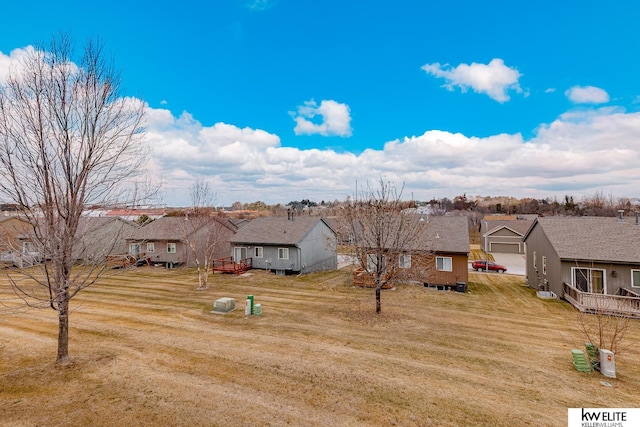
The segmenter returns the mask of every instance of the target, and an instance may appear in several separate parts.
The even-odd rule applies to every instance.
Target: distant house
[[[442,286],[450,288],[462,283],[466,284],[468,280],[468,256],[470,249],[468,222],[467,218],[463,216],[450,217],[444,216],[423,217],[415,219],[420,222],[418,235],[411,247],[406,248],[400,253],[394,255],[398,263],[394,282],[417,283],[435,287]],[[367,277],[361,269],[355,269],[354,274],[354,285],[372,286],[371,277]]]
[[[426,255],[417,256],[422,259],[422,264],[423,275],[419,277],[421,282],[431,285],[453,285],[468,282],[468,255],[470,251],[470,245],[468,221],[466,216],[449,217],[445,216],[433,216],[424,220],[424,227],[416,246],[412,250],[417,252],[426,251]],[[414,275],[415,271],[409,274]]]
[[[38,248],[33,237],[33,228],[27,220],[18,216],[4,216],[0,218],[0,263],[5,266],[28,267],[40,262],[42,258],[41,252]]]
[[[195,267],[196,263],[193,251],[188,244],[195,244],[196,251],[200,256],[200,264],[204,265],[204,255],[206,247],[215,241],[215,247],[211,247],[212,253],[209,257],[214,258],[227,256],[230,250],[229,240],[238,228],[226,218],[218,217],[197,218],[181,217],[161,217],[134,231],[127,240],[128,253],[139,258],[145,258],[152,264],[160,264],[170,268],[180,265]]]
[[[273,271],[278,274],[307,273],[322,270],[332,270],[337,268],[337,252],[336,233],[325,220],[319,217],[299,216],[287,217],[260,217],[252,220],[238,231],[231,239],[233,260],[237,262],[243,259],[252,258],[252,267]]]
[[[524,244],[522,239],[534,220],[527,218],[521,218],[517,216],[503,217],[503,218],[492,216],[499,219],[491,219],[483,220],[480,226],[481,244],[481,248],[485,249],[490,253],[501,253],[524,254]]]
[[[526,248],[526,278],[528,286],[541,291],[552,292],[561,298],[566,299],[581,310],[593,310],[595,304],[604,303],[616,306],[611,311],[631,310],[640,314],[640,225],[636,220],[625,218],[621,215],[617,218],[607,217],[542,217],[535,220],[523,238]],[[601,295],[597,299],[592,295]]]
[[[126,239],[136,230],[140,228],[139,224],[116,217],[81,217],[78,226],[76,234],[76,243],[74,247],[74,257],[78,262],[90,264],[101,263],[110,255],[123,254],[127,252],[127,246]]]

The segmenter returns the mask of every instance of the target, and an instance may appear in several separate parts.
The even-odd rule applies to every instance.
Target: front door
[[[245,247],[234,247],[234,256],[233,258],[234,262],[239,263],[242,259],[246,259],[247,257],[247,248]]]

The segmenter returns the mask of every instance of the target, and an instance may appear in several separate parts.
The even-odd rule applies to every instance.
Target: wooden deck
[[[212,270],[214,273],[216,272],[238,274],[242,274],[251,269],[252,269],[252,258],[247,258],[243,259],[236,263],[231,256],[228,257],[214,259],[213,262]]]
[[[620,294],[622,295],[609,295],[583,292],[563,282],[564,298],[582,312],[599,313],[617,316],[627,316],[635,318],[640,318],[640,295],[629,290],[622,288]]]

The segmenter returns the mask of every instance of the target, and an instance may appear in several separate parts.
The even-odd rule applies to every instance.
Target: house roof
[[[130,239],[135,240],[181,240],[185,238],[185,231],[191,232],[196,231],[185,227],[185,222],[190,220],[185,217],[161,217],[151,222],[135,231],[131,234]],[[225,218],[211,217],[211,221],[216,221],[221,225],[235,231],[236,227]],[[203,222],[199,228],[205,225]]]
[[[121,224],[123,226],[127,226],[132,229],[140,227],[137,223],[127,221],[119,217],[87,217],[83,216],[79,218],[77,233],[85,234],[86,233],[95,231],[110,224],[115,223]]]
[[[522,236],[527,232],[531,225],[533,221],[531,220],[516,219],[512,220],[488,220],[487,223],[488,233],[490,234],[494,233],[500,229],[507,228],[519,235]]]
[[[618,263],[640,263],[640,225],[635,225],[635,220],[627,217],[621,222],[616,217],[541,217],[534,222],[525,236],[525,241],[535,227],[540,227],[549,240],[559,257],[564,260],[579,260],[600,261]]]
[[[466,216],[433,216],[421,219],[422,231],[415,243],[414,250],[428,250],[441,253],[447,252],[452,253],[469,253],[470,251],[468,220]]]
[[[308,233],[320,222],[324,223],[329,229],[334,230],[320,217],[296,216],[291,220],[286,217],[259,217],[252,220],[238,231],[235,235],[231,237],[230,241],[234,243],[250,244],[295,245],[301,242]]]

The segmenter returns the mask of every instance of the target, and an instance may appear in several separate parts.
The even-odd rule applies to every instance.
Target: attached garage
[[[490,242],[490,252],[495,253],[502,253],[517,254],[521,253],[520,247],[520,243],[504,243]]]

